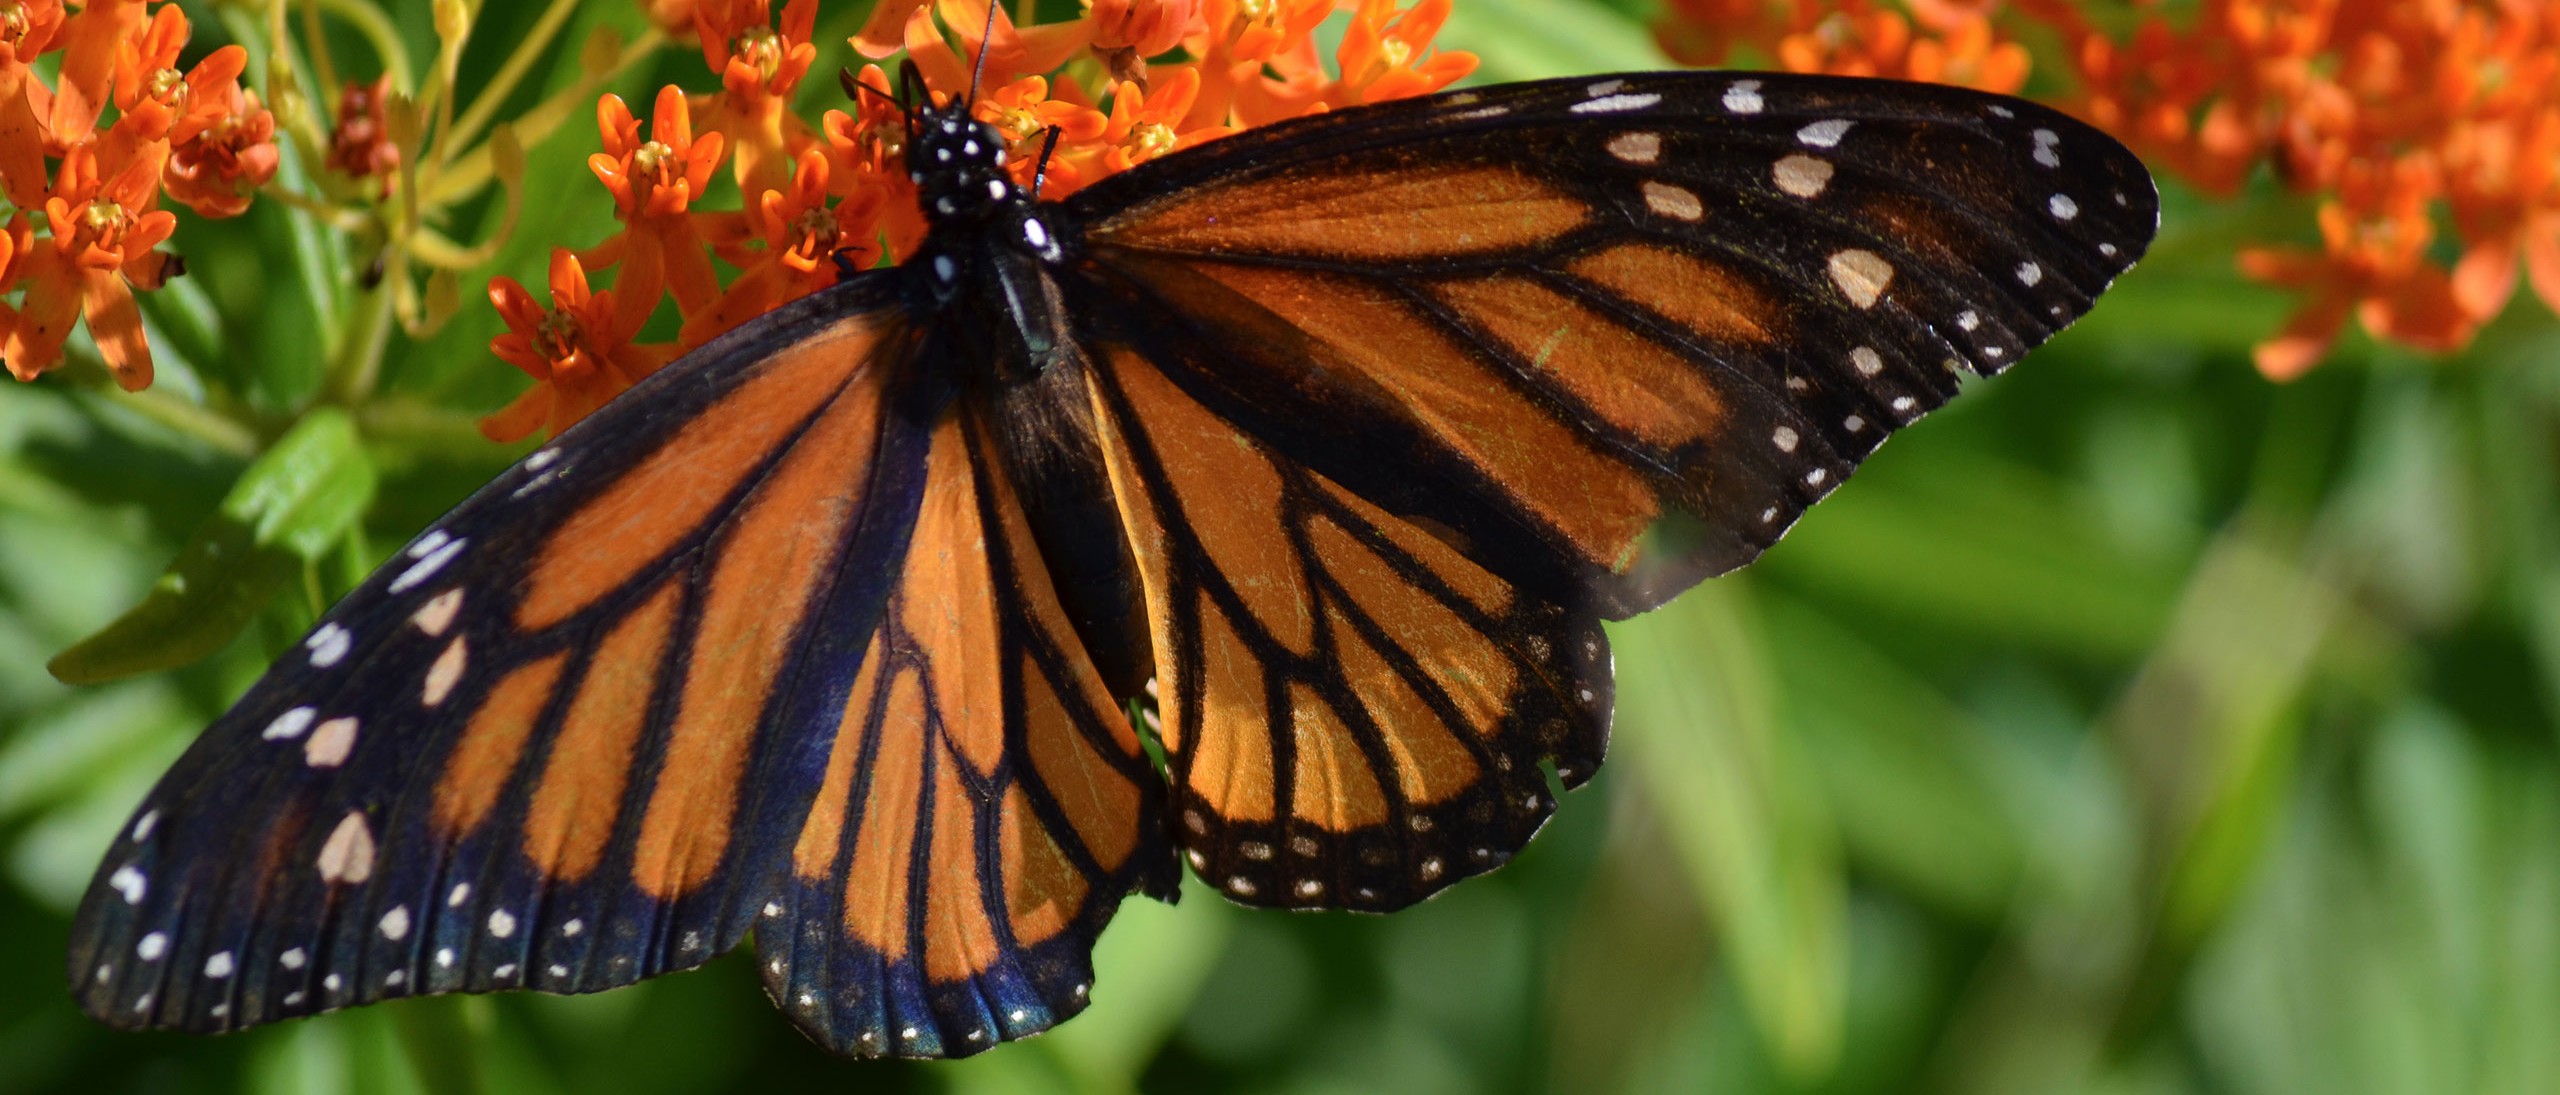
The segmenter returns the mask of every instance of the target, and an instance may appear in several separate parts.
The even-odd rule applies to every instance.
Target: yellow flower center
[[[656,179],[663,176],[676,158],[675,150],[660,141],[652,140],[642,144],[632,155],[633,168],[636,174]]]
[[[837,228],[833,213],[822,207],[811,207],[800,214],[790,223],[791,250],[804,252],[811,255],[821,255],[833,251],[837,241]]]
[[[1011,142],[1019,143],[1030,139],[1045,128],[1045,124],[1038,114],[1027,106],[999,107],[994,123]]]
[[[1384,68],[1390,71],[1402,67],[1411,59],[1413,50],[1410,44],[1398,38],[1388,37],[1381,42],[1381,58]]]
[[[1179,139],[1171,127],[1157,122],[1142,122],[1133,126],[1123,143],[1124,147],[1130,150],[1134,159],[1147,159],[1164,154],[1173,150]]]
[[[126,217],[119,203],[98,198],[87,204],[79,217],[85,227],[102,235],[120,226]]]
[[[776,74],[784,53],[784,39],[770,27],[754,26],[741,31],[731,44],[733,56],[744,60],[764,79],[769,80]]]
[[[569,363],[574,357],[579,328],[576,318],[565,310],[555,309],[547,312],[537,329],[531,333],[536,348],[546,360],[557,365]]]
[[[152,75],[148,91],[150,97],[176,109],[183,108],[190,89],[182,73],[173,68],[161,68]]]
[[[30,21],[23,4],[17,3],[0,4],[0,42],[13,46],[22,40],[30,28]]]

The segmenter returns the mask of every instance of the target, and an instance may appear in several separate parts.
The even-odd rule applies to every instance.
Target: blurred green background
[[[460,316],[431,339],[391,341],[382,393],[354,416],[375,498],[358,534],[273,579],[248,631],[193,667],[77,689],[53,681],[45,659],[132,606],[321,379],[357,266],[278,202],[179,234],[194,273],[148,302],[163,380],[143,401],[110,394],[94,364],[0,392],[0,1090],[667,1094],[815,1084],[822,1090],[1375,1092],[2548,1092],[2560,1089],[2560,515],[2560,322],[2525,298],[2460,357],[2429,361],[2355,337],[2306,381],[2271,387],[2247,360],[2290,303],[2233,273],[2237,241],[2308,233],[2307,207],[2264,184],[2241,202],[2205,202],[2173,186],[2155,252],[2082,325],[1893,443],[1759,565],[1618,628],[1621,706],[1611,764],[1511,867],[1393,917],[1245,912],[1196,887],[1177,908],[1133,901],[1103,940],[1094,1008],[1055,1033],[954,1065],[854,1064],[814,1051],[765,1002],[743,958],[593,998],[418,999],[220,1038],[110,1033],[74,1009],[60,979],[68,915],[114,827],[178,750],[362,569],[514,455],[469,433],[521,380],[484,350],[498,324],[469,280]],[[1482,54],[1479,82],[1660,65],[1640,8],[1563,0],[1462,0],[1440,44]],[[549,246],[590,244],[611,230],[609,205],[582,166],[595,137],[580,120],[530,152],[526,223],[495,268],[533,282]],[[464,84],[498,64],[537,6],[490,4],[463,60]],[[698,56],[669,51],[616,81],[627,98],[669,81],[708,87]],[[861,4],[822,7],[820,73],[840,65]],[[576,14],[567,42],[602,23],[641,33],[633,3],[598,0]],[[422,57],[435,39],[424,3],[388,8]],[[196,8],[199,51],[254,14]],[[575,78],[564,58],[522,102]],[[811,79],[808,114],[837,92]]]

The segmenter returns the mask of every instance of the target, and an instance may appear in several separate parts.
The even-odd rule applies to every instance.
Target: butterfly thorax
[[[914,258],[936,306],[957,321],[955,335],[970,350],[958,359],[989,363],[991,376],[1016,382],[1046,372],[1068,339],[1061,302],[1045,268],[1064,259],[1053,206],[1044,206],[1012,180],[1003,136],[990,125],[969,116],[965,107],[919,109],[914,119],[908,161],[929,232]]]

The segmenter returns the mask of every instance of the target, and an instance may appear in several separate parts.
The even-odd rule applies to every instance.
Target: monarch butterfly
[[[753,935],[766,989],[795,1024],[831,1050],[861,1056],[961,1056],[1046,1029],[1087,1005],[1092,943],[1127,892],[1173,900],[1181,862],[1246,905],[1393,911],[1506,861],[1603,759],[1612,669],[1601,627],[1753,559],[1887,436],[2069,324],[2147,248],[2158,218],[2150,176],[2115,140],[2042,106],[1958,89],[1811,75],[1608,75],[1461,91],[1284,122],[1162,158],[1050,203],[1009,184],[1000,141],[962,105],[909,107],[909,150],[930,234],[906,265],[859,273],[702,347],[539,449],[417,537],[335,608],[176,763],[116,839],[77,915],[69,971],[83,1006],[112,1025],[219,1031],[404,995],[520,988],[585,993],[704,963]],[[1151,694],[1161,763],[1139,733]]]

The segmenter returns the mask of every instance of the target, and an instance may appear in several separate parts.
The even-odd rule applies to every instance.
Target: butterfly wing
[[[997,441],[1003,432],[974,404],[933,424],[921,482],[922,513],[855,682],[816,803],[793,845],[791,880],[768,906],[757,946],[768,989],[785,1012],[829,1049],[859,1056],[962,1056],[1045,1029],[1084,1009],[1091,986],[1090,949],[1123,895],[1137,888],[1171,901],[1178,877],[1164,837],[1162,784],[1068,619]]]
[[[1136,555],[1153,625],[1160,716],[1179,839],[1194,870],[1235,900],[1261,905],[1392,910],[1507,861],[1554,810],[1541,761],[1552,760],[1567,787],[1585,782],[1603,757],[1610,704],[1609,653],[1596,616],[1524,594],[1410,521],[1387,512],[1203,406],[1142,353],[1119,346],[1088,370],[1106,461]]]
[[[1964,373],[1995,373],[2069,322],[2143,252],[2156,226],[2156,194],[2141,164],[2103,133],[2028,103],[1955,89],[1811,76],[1659,73],[1510,85],[1333,114],[1250,131],[1097,183],[1065,203],[1083,246],[1075,287],[1098,354],[1093,395],[1152,616],[1177,838],[1203,877],[1246,903],[1394,908],[1508,858],[1552,809],[1536,765],[1550,760],[1568,787],[1588,777],[1605,744],[1609,668],[1596,618],[1628,616],[1755,557],[1889,434],[1949,399]]]
[[[2156,193],[2141,163],[2104,133],[2031,103],[1952,88],[1810,75],[1642,74],[1507,85],[1325,115],[1246,132],[1099,182],[1066,201],[1084,242],[1085,282],[1107,289],[1085,312],[1120,317],[1095,336],[1140,346],[1200,399],[1279,451],[1395,513],[1421,518],[1485,567],[1545,598],[1623,618],[1755,557],[1889,434],[1949,399],[1964,373],[1996,373],[2081,314],[2145,249],[2157,223]]]
[[[892,278],[863,277],[798,303],[665,370],[532,455],[430,528],[337,607],[181,757],[117,838],[79,910],[70,949],[74,992],[90,1012],[113,1024],[217,1031],[400,995],[522,987],[586,992],[701,963],[737,944],[782,876],[888,585],[880,560],[895,560],[913,523],[926,446],[887,406],[888,379],[906,370],[914,343]]]

